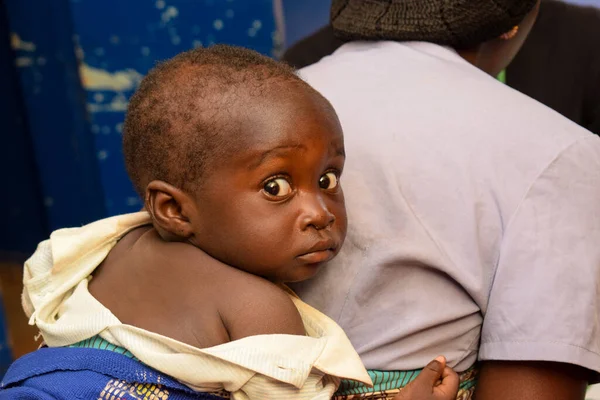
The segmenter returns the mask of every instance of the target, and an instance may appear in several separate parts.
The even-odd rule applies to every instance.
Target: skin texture
[[[523,362],[489,361],[482,364],[480,379],[475,394],[475,400],[490,400],[501,399],[506,400],[529,399],[543,399],[580,400],[584,399],[587,386],[587,382],[592,374],[583,368],[569,364],[545,362]]]
[[[342,131],[337,118],[327,102],[316,92],[301,90],[294,93],[273,93],[273,97],[267,101],[258,101],[239,108],[239,113],[231,116],[233,120],[243,121],[244,133],[237,136],[241,142],[238,147],[245,150],[236,152],[235,156],[216,166],[206,182],[195,194],[199,207],[190,207],[190,222],[187,241],[224,263],[274,281],[290,282],[308,279],[316,273],[320,265],[337,254],[345,238],[347,223],[343,194],[339,181],[345,161]]]

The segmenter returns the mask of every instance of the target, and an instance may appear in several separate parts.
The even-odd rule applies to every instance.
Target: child
[[[65,351],[86,351],[92,359],[120,351],[119,359],[145,372],[129,379],[121,372],[97,370],[99,362],[84,367],[113,378],[101,387],[94,398],[123,398],[139,390],[139,383],[163,384],[150,390],[156,398],[176,398],[186,391],[165,377],[148,381],[147,365],[195,390],[183,398],[199,398],[197,392],[237,399],[330,399],[342,378],[372,383],[344,333],[334,322],[302,302],[278,283],[307,280],[338,253],[346,234],[346,214],[340,180],[345,160],[342,130],[334,110],[326,99],[296,76],[288,67],[248,50],[225,46],[188,51],[162,64],[149,73],[130,102],[124,129],[124,151],[127,170],[138,192],[144,196],[146,212],[111,218],[80,228],[55,231],[26,264],[24,302],[26,312],[41,331],[47,346]],[[442,359],[433,362],[397,399],[451,399],[456,396],[457,376]],[[25,384],[8,374],[7,392]],[[73,370],[78,368],[62,365],[51,372]],[[83,348],[102,348],[101,356]],[[64,398],[64,387],[52,393]]]

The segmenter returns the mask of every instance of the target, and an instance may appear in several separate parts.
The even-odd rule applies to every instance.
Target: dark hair
[[[123,150],[127,172],[139,194],[143,196],[148,183],[153,180],[161,180],[183,189],[195,186],[201,179],[213,157],[223,157],[231,140],[231,135],[224,134],[233,128],[227,122],[226,110],[246,95],[260,94],[267,81],[294,82],[306,85],[291,67],[248,49],[224,45],[217,45],[207,48],[199,48],[182,53],[169,60],[158,65],[148,73],[131,99],[129,104],[123,132]]]

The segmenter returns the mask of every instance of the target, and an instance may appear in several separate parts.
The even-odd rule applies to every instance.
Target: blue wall
[[[47,233],[36,164],[32,151],[33,147],[28,132],[28,123],[20,88],[17,81],[17,73],[14,63],[14,54],[11,48],[6,10],[2,1],[0,1],[0,139],[2,146],[0,153],[0,167],[2,182],[2,194],[0,198],[0,251],[21,252],[30,250]]]
[[[104,203],[109,215],[137,211],[142,205],[125,174],[121,146],[121,131],[127,101],[142,77],[159,60],[164,60],[193,47],[222,43],[242,45],[270,55],[274,49],[273,34],[276,30],[272,0],[219,0],[166,0],[131,2],[116,0],[78,0],[71,3],[82,80],[86,95],[86,102],[91,131],[94,137],[95,155],[99,167],[101,183],[104,193]]]
[[[94,150],[94,143],[89,131],[89,125],[85,109],[84,94],[80,84],[73,43],[73,25],[68,0],[55,0],[48,2],[29,0],[7,0],[6,5],[9,17],[12,47],[16,54],[15,64],[18,70],[20,87],[26,110],[30,138],[40,180],[40,189],[45,207],[46,221],[49,229],[65,226],[75,226],[105,215],[97,163],[90,157]]]
[[[0,88],[2,92],[0,119],[3,143],[9,145],[0,149],[0,160],[11,195],[0,198],[1,210],[9,210],[0,222],[0,251],[13,250],[30,252],[35,244],[52,230],[66,226],[77,226],[105,216],[140,210],[141,203],[133,190],[124,170],[121,148],[121,133],[127,101],[142,77],[155,63],[190,48],[218,43],[228,43],[253,48],[265,54],[274,55],[281,53],[283,36],[275,17],[273,0],[154,0],[133,2],[117,0],[0,0],[1,16],[3,40],[0,44]]]

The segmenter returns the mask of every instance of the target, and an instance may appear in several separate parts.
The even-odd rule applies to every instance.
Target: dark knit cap
[[[349,40],[370,40],[423,41],[464,48],[476,45],[497,37],[507,32],[520,23],[536,4],[536,0],[332,0],[331,20],[336,36]]]

